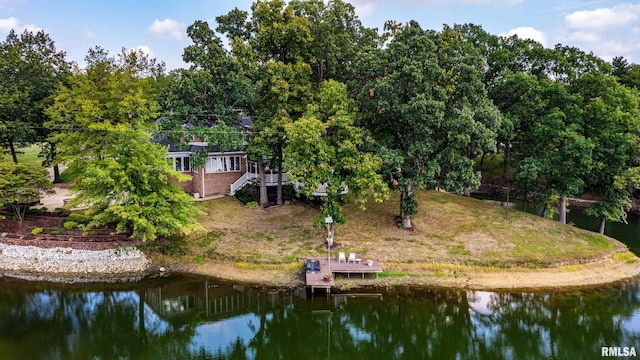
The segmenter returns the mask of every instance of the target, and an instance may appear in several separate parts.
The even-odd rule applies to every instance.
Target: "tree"
[[[18,220],[22,223],[26,212],[33,202],[39,202],[43,193],[53,193],[53,185],[49,179],[47,170],[41,167],[27,164],[21,164],[9,162],[0,162],[0,172],[2,175],[0,178],[0,204],[5,207],[9,208]]]
[[[411,228],[411,215],[417,213],[417,204],[413,198],[413,189],[428,186],[439,186],[462,193],[473,190],[479,185],[480,174],[474,170],[471,157],[479,151],[489,149],[495,145],[495,133],[499,124],[500,114],[486,98],[483,82],[482,65],[476,51],[465,43],[459,33],[446,27],[442,33],[422,30],[417,23],[411,22],[405,26],[393,27],[390,41],[384,49],[379,49],[362,56],[360,70],[366,80],[361,86],[359,98],[364,113],[361,123],[379,143],[380,155],[385,161],[383,172],[394,188],[400,192],[400,217],[405,228]]]
[[[61,88],[53,104],[47,111],[53,121],[48,125],[60,130],[54,135],[59,144],[58,161],[64,161],[79,172],[72,189],[75,195],[69,206],[83,205],[89,207],[89,213],[94,216],[90,226],[116,222],[118,231],[132,230],[132,236],[147,240],[154,240],[158,235],[165,236],[190,233],[202,228],[193,217],[200,212],[189,196],[169,180],[173,178],[186,181],[186,176],[173,170],[166,160],[166,148],[151,142],[151,133],[155,130],[159,107],[155,100],[154,85],[157,78],[153,76],[162,66],[141,53],[122,52],[117,59],[110,57],[106,51],[96,47],[87,54],[87,66],[85,70],[75,69],[68,86]]]
[[[626,222],[627,212],[630,207],[630,189],[626,180],[628,171],[637,165],[637,158],[640,153],[640,107],[637,93],[619,84],[614,77],[598,73],[585,75],[571,86],[572,91],[580,95],[579,114],[584,127],[584,134],[595,144],[592,153],[592,166],[587,178],[587,189],[593,194],[602,198],[591,208],[587,209],[586,213],[601,220],[600,232],[604,233],[606,221]]]
[[[363,132],[354,125],[356,110],[354,102],[348,99],[346,85],[333,81],[327,81],[321,85],[315,102],[309,105],[301,118],[286,125],[285,129],[288,141],[284,151],[284,163],[292,181],[302,184],[299,191],[310,199],[321,187],[327,195],[322,196],[321,217],[331,216],[335,222],[343,224],[346,220],[341,203],[347,199],[354,198],[363,208],[368,198],[372,198],[380,203],[385,197],[388,189],[381,176],[377,172],[382,162],[378,156],[360,150],[363,143]]]
[[[69,72],[69,65],[65,59],[65,53],[56,50],[54,42],[42,31],[35,33],[27,31],[19,35],[12,30],[4,42],[0,43],[0,124],[3,124],[4,130],[0,132],[0,144],[5,145],[9,149],[14,162],[18,161],[16,154],[16,148],[23,144],[46,141],[48,134],[43,124],[47,120],[44,111],[50,105],[52,96],[58,85],[62,83]]]
[[[263,170],[268,165],[278,172],[278,181],[276,203],[282,204],[282,149],[286,140],[284,136],[284,125],[300,117],[307,105],[313,98],[313,89],[325,80],[332,79],[347,82],[356,74],[354,65],[361,49],[375,47],[377,36],[375,31],[364,28],[356,17],[354,7],[339,0],[325,2],[316,0],[310,1],[295,1],[269,0],[252,3],[251,14],[237,9],[215,19],[219,25],[217,31],[226,35],[232,46],[232,53],[253,75],[255,107],[248,109],[254,120],[253,135],[249,152],[253,159],[257,161],[259,170]],[[266,204],[266,185],[261,181],[261,204]]]

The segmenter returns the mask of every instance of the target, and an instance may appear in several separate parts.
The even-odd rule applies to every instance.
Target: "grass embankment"
[[[405,278],[430,277],[458,277],[470,272],[525,271],[554,268],[564,271],[577,271],[581,264],[612,258],[627,262],[635,262],[636,258],[614,253],[627,254],[624,245],[611,238],[522,212],[511,210],[507,221],[503,208],[474,199],[433,191],[417,192],[420,213],[413,218],[414,229],[410,231],[396,227],[397,200],[394,196],[384,204],[370,204],[365,212],[360,211],[355,204],[346,204],[347,224],[336,226],[334,255],[339,251],[361,253],[367,258],[379,260],[386,271],[380,275],[382,279]],[[326,231],[323,227],[313,225],[319,211],[302,203],[264,209],[253,209],[242,206],[235,198],[226,197],[200,203],[207,215],[198,218],[208,232],[194,235],[165,252],[167,256],[160,256],[155,260],[170,266],[177,266],[198,272],[241,280],[252,280],[269,283],[290,283],[299,277],[301,266],[298,257],[327,256],[325,245]]]
[[[41,150],[38,145],[35,144],[28,147],[19,148],[16,150],[18,161],[19,163],[23,163],[39,165],[42,164],[43,159],[38,156]],[[0,162],[12,162],[13,160],[11,154],[7,152],[4,156],[0,156]],[[6,151],[7,149],[3,149]]]

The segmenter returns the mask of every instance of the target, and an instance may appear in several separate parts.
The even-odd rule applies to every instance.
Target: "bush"
[[[40,227],[35,227],[37,228],[33,228],[31,232],[32,235],[37,235],[43,232],[44,230],[44,229]]]
[[[68,230],[77,229],[78,227],[78,223],[74,221],[66,221],[65,223],[64,221],[63,227]]]
[[[244,204],[252,202],[259,202],[259,183],[257,179],[253,179],[241,189],[237,191],[235,196]]]
[[[51,231],[51,235],[60,235],[61,233],[60,231],[54,230],[55,231]]]
[[[67,217],[71,220],[75,221],[79,223],[87,223],[91,221],[92,220],[92,216],[79,212],[73,212]]]

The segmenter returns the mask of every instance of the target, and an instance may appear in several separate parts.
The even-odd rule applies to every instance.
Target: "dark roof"
[[[241,116],[238,120],[238,125],[245,127],[250,127],[254,124],[253,123],[250,117],[245,116]]]

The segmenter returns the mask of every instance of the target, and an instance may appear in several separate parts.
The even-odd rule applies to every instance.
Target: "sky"
[[[517,35],[522,38],[531,38],[550,48],[558,44],[575,47],[609,61],[616,56],[623,56],[631,63],[640,63],[640,1],[586,0],[346,0],[356,7],[356,14],[365,26],[382,30],[385,20],[393,20],[404,23],[415,19],[424,29],[441,30],[444,24],[450,25],[471,23],[482,26],[485,31],[497,35]],[[252,0],[45,0],[0,0],[0,39],[4,40],[11,29],[19,32],[45,30],[56,45],[57,49],[67,52],[67,59],[83,65],[85,56],[90,48],[100,46],[114,55],[125,49],[140,49],[166,64],[168,70],[189,66],[182,61],[183,49],[191,43],[186,34],[186,28],[197,20],[209,21],[215,29],[215,17],[226,14],[234,8],[250,11]]]

